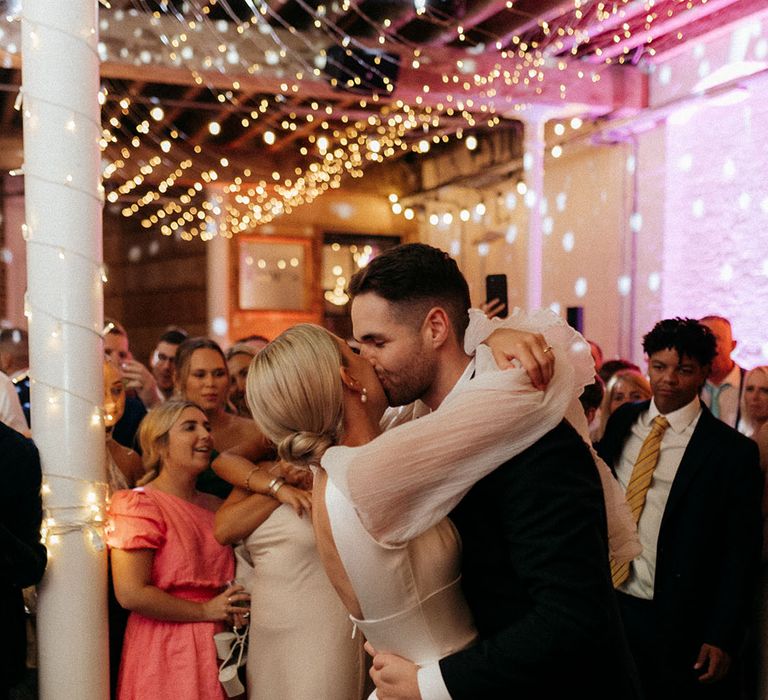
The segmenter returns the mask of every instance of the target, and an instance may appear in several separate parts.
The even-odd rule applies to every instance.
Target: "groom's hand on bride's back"
[[[544,390],[553,376],[555,359],[550,347],[542,334],[529,332],[507,328],[497,328],[484,342],[491,350],[498,366],[502,369],[511,368],[513,360],[517,360],[529,376],[534,386],[538,389]]]
[[[421,700],[417,677],[418,666],[404,658],[393,654],[377,653],[370,644],[366,642],[365,649],[373,658],[372,666],[369,673],[376,686],[378,700]]]

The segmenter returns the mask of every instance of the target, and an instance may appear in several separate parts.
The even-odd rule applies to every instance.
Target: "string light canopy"
[[[232,236],[279,217],[381,164],[406,156],[417,159],[460,139],[473,151],[488,129],[504,128],[535,105],[580,104],[585,119],[643,106],[643,68],[663,53],[733,17],[757,10],[757,0],[554,0],[544,3],[531,0],[341,0],[112,0],[101,8],[98,51],[102,62],[102,148],[105,197],[138,226],[184,239]],[[19,67],[18,29],[10,18],[0,28],[0,64],[12,70]]]

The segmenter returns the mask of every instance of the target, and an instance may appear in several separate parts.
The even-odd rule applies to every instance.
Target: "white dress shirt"
[[[629,577],[619,590],[635,597],[649,600],[653,599],[656,561],[657,544],[661,523],[673,481],[702,411],[700,400],[698,396],[687,405],[665,416],[670,423],[661,440],[659,458],[638,524],[638,533],[643,550],[640,556],[633,560]],[[625,492],[643,443],[650,432],[653,419],[660,414],[653,400],[648,410],[641,414],[633,425],[616,469],[618,481]]]

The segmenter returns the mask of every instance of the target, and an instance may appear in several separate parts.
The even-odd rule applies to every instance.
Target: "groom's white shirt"
[[[434,661],[419,668],[417,674],[418,685],[422,700],[452,700],[442,677],[438,661]],[[418,400],[409,405],[387,409],[380,423],[382,429],[387,430],[410,421],[431,413],[431,409],[423,401]],[[471,379],[475,371],[475,361],[473,357],[461,376],[445,398],[444,402],[460,391]]]

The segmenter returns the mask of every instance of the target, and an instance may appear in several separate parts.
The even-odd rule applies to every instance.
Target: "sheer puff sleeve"
[[[467,335],[470,351],[477,347],[475,377],[452,392],[437,410],[419,419],[391,429],[368,444],[356,447],[337,446],[329,449],[323,457],[322,466],[354,505],[364,526],[379,543],[393,547],[419,535],[447,515],[474,484],[501,464],[525,450],[560,422],[585,385],[593,381],[594,369],[588,346],[582,337],[551,312],[540,312],[532,316],[516,311],[501,324],[491,322],[480,312],[472,314]],[[526,373],[520,368],[498,370],[489,348],[474,341],[485,339],[496,326],[542,332],[555,354],[555,374],[545,392],[534,389]]]
[[[127,550],[144,549],[158,549],[164,544],[166,535],[166,523],[159,508],[143,490],[121,490],[113,494],[108,512],[107,543],[110,547]]]

